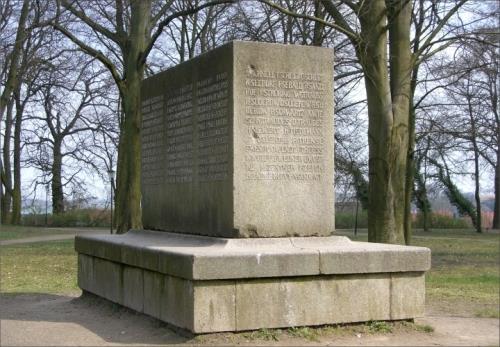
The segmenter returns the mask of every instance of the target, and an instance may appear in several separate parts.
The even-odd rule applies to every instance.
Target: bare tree
[[[0,123],[3,119],[3,116],[13,91],[18,81],[18,76],[19,62],[22,52],[22,47],[27,35],[26,23],[30,9],[30,0],[24,0],[20,13],[15,41],[9,57],[5,62],[6,66],[2,68],[7,71],[7,74],[5,84],[2,92],[0,96]]]
[[[2,184],[5,189],[5,193],[2,197],[2,223],[20,224],[21,212],[21,133],[24,109],[27,103],[34,93],[35,83],[44,65],[50,62],[51,54],[47,48],[53,40],[46,28],[40,28],[36,26],[45,8],[41,3],[37,2],[28,8],[28,17],[23,25],[26,27],[22,36],[22,41],[16,41],[11,45],[18,50],[16,71],[14,75],[9,72],[11,67],[7,62],[2,70],[2,75],[5,80],[11,78],[9,84],[11,91],[5,122],[5,129],[3,145],[3,159]],[[1,51],[8,56],[15,53],[7,49]],[[17,28],[16,40],[18,39],[20,28]],[[12,215],[8,212],[12,203]],[[16,9],[13,5],[12,12]],[[21,13],[25,9],[24,4]],[[9,3],[5,4],[8,8]]]
[[[270,6],[294,17],[313,20],[333,28],[347,37],[356,51],[356,57],[363,70],[368,104],[369,176],[369,240],[377,242],[400,243],[410,243],[409,203],[413,184],[409,185],[408,181],[413,179],[413,175],[408,175],[408,153],[412,152],[413,129],[410,120],[411,105],[413,96],[412,87],[413,69],[426,59],[449,46],[451,32],[442,29],[464,4],[466,0],[457,1],[453,3],[440,2],[444,6],[436,18],[435,25],[421,27],[428,30],[425,35],[420,37],[419,46],[413,46],[410,37],[412,19],[413,1],[369,1],[355,2],[348,0],[319,0],[333,20],[326,20],[302,13],[292,12],[270,0],[260,0]],[[432,9],[437,8],[438,2],[431,2]]]
[[[142,224],[140,204],[141,197],[140,180],[140,138],[141,120],[140,103],[141,97],[140,88],[147,59],[164,29],[169,26],[174,19],[194,13],[214,5],[233,2],[233,0],[220,0],[206,1],[198,6],[192,6],[189,1],[185,2],[186,7],[177,12],[172,6],[172,1],[160,2],[149,0],[117,0],[113,3],[106,3],[82,0],[59,0],[58,15],[52,25],[60,31],[83,51],[101,62],[110,72],[119,90],[124,114],[120,122],[120,136],[117,169],[116,219],[118,232],[125,232],[131,228],[140,228]]]
[[[64,187],[73,184],[80,184],[77,177],[82,168],[80,164],[70,170],[68,168],[69,163],[66,158],[70,158],[74,161],[83,162],[86,156],[85,152],[89,146],[88,140],[90,134],[100,130],[99,125],[95,120],[95,108],[99,103],[98,97],[105,91],[101,79],[102,71],[93,72],[92,61],[84,61],[73,54],[72,56],[63,56],[61,61],[46,73],[41,81],[42,85],[38,94],[41,110],[30,117],[31,127],[27,132],[31,133],[31,138],[28,142],[31,154],[30,163],[50,178],[52,194],[52,205],[53,213],[59,214],[64,212]],[[80,70],[74,73],[75,66],[80,66]]]

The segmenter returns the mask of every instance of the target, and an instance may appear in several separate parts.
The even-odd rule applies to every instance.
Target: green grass
[[[294,337],[297,337],[305,339],[311,341],[318,342],[319,340],[319,336],[320,330],[318,329],[307,327],[292,327],[287,330],[288,334]]]
[[[388,323],[384,321],[372,321],[367,323],[370,332],[373,333],[392,333],[393,331],[392,326]]]
[[[500,236],[496,234],[479,234],[469,231],[444,231],[437,233],[433,232],[429,233],[417,232],[413,244],[432,248],[432,267],[426,276],[426,291],[428,302],[442,304],[452,312],[455,307],[469,305],[470,316],[487,317],[498,317],[500,282],[499,266],[500,260]],[[65,293],[77,291],[76,278],[77,259],[72,240],[5,246],[1,247],[0,259],[1,271],[0,291],[14,293],[28,292]],[[2,227],[1,233],[25,237],[38,235],[45,232],[35,228]],[[278,335],[267,330],[258,331],[256,338],[274,340]],[[305,339],[310,331],[297,329],[286,334],[303,334]],[[367,236],[361,232],[355,239],[365,241]],[[348,235],[352,235],[352,231],[343,231]],[[381,327],[373,327],[372,331]]]
[[[256,340],[271,341],[279,341],[279,338],[282,333],[282,329],[268,329],[265,328],[253,331],[244,333],[242,333],[242,337],[245,339],[252,341]]]
[[[500,313],[498,309],[499,308],[484,308],[486,309],[482,309],[476,310],[475,315],[476,317],[481,318],[500,318]]]
[[[38,227],[15,226],[11,225],[0,225],[0,240],[7,240],[23,238],[41,236],[47,235],[66,234],[68,233],[68,231],[51,229]]]
[[[500,276],[499,271],[499,244],[497,235],[496,240],[488,238],[446,240],[429,238],[415,239],[414,244],[418,246],[425,246],[431,248],[432,254],[432,268],[426,277],[426,286],[428,297],[436,299],[446,299],[499,305]],[[483,242],[487,239],[491,242]]]
[[[1,276],[0,291],[4,293],[28,293],[32,292],[51,293],[67,293],[74,292],[78,290],[76,277],[77,273],[77,258],[74,248],[73,240],[66,241],[46,242],[29,244],[6,246],[1,246],[0,264]]]
[[[417,230],[414,234],[412,245],[430,248],[432,253],[432,268],[426,275],[426,291],[427,299],[431,302],[437,302],[444,305],[448,304],[450,310],[455,311],[455,306],[470,306],[471,310],[478,315],[497,317],[499,313],[500,269],[500,235],[492,233],[479,234],[470,229],[464,230],[444,230],[428,232]],[[367,241],[367,235],[363,229],[356,237],[352,237],[352,231],[344,230],[338,234],[346,235],[354,240]]]

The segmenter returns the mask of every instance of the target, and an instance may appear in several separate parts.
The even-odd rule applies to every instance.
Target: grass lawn
[[[64,241],[57,241],[5,246],[0,247],[0,291],[4,293],[28,293],[32,292],[47,293],[69,293],[78,291],[76,276],[77,268],[77,258],[74,249],[74,240],[66,240]]]
[[[487,234],[479,235],[471,231],[452,231],[451,230],[427,233],[417,232],[413,244],[432,248],[432,269],[426,275],[427,291],[427,300],[431,306],[440,306],[440,312],[481,317],[499,317],[500,261],[500,234]],[[1,247],[0,260],[1,281],[0,286],[1,292],[19,293],[24,292],[65,293],[79,291],[76,282],[76,270],[77,260],[72,240],[5,246]],[[364,233],[352,238],[352,231],[342,231],[354,240],[365,241],[367,237]]]
[[[66,234],[71,233],[66,230],[61,230],[38,227],[15,226],[11,225],[0,225],[0,240],[7,240],[23,238],[40,236],[47,235]]]
[[[451,314],[482,317],[499,318],[500,264],[500,234],[490,233],[479,234],[471,230],[436,230],[431,232],[417,231],[414,235],[412,244],[416,246],[422,246],[430,248],[432,253],[432,268],[426,275],[426,294],[428,304],[438,307],[438,311]],[[366,230],[361,230],[357,237],[352,236],[354,232],[345,230],[338,233],[349,236],[352,240],[367,241]]]

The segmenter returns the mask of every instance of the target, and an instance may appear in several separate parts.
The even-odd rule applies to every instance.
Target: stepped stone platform
[[[425,285],[424,274],[430,267],[430,250],[426,248],[359,242],[354,242],[343,236],[233,239],[143,230],[132,231],[122,235],[85,235],[76,237],[75,247],[79,255],[78,284],[82,289],[194,333],[230,331],[368,321],[410,319],[424,315]]]
[[[333,50],[325,48],[234,41],[144,80],[141,89],[141,161],[142,223],[147,230],[130,231],[125,235],[77,236],[75,245],[79,256],[78,284],[82,289],[194,333],[244,330],[380,320],[410,319],[423,315],[425,292],[424,272],[430,268],[430,251],[425,248],[354,242],[345,237],[331,236],[335,228]]]

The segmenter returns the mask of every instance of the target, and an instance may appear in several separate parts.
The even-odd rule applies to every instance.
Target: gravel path
[[[13,239],[0,241],[0,246],[6,245],[10,245],[30,243],[39,242],[52,241],[74,239],[75,235],[79,235],[83,234],[90,235],[94,234],[97,235],[102,234],[106,234],[110,232],[102,229],[99,230],[85,229],[59,228],[53,230],[68,232],[64,234],[43,235],[39,236],[29,237],[17,239]],[[49,231],[46,232],[49,233]]]
[[[298,338],[286,337],[277,341],[249,340],[240,334],[222,334],[204,335],[201,339],[176,333],[160,321],[124,308],[93,296],[78,297],[79,293],[72,295],[28,294],[0,294],[0,346],[123,346],[146,345],[162,346],[173,345],[236,345],[277,345],[372,346],[463,346],[478,345],[499,346],[499,319],[460,317],[447,316],[438,314],[432,309],[427,317],[417,320],[417,323],[429,325],[436,329],[432,334],[414,331],[388,334],[363,335],[321,336],[318,341],[311,341]],[[78,234],[106,234],[107,230],[71,229],[57,228],[69,233],[0,241],[0,245],[8,245],[71,239]]]
[[[0,298],[1,309],[0,314],[0,341],[2,346],[122,346],[145,345],[163,346],[170,345],[236,345],[317,345],[332,346],[353,345],[368,346],[372,345],[439,346],[499,345],[499,319],[452,317],[434,315],[418,320],[417,323],[431,325],[436,330],[432,333],[412,331],[401,333],[366,335],[321,336],[317,342],[288,336],[278,341],[249,340],[241,334],[222,334],[204,335],[200,338],[178,334],[159,321],[118,306],[93,296],[84,297],[42,294],[3,294]]]

